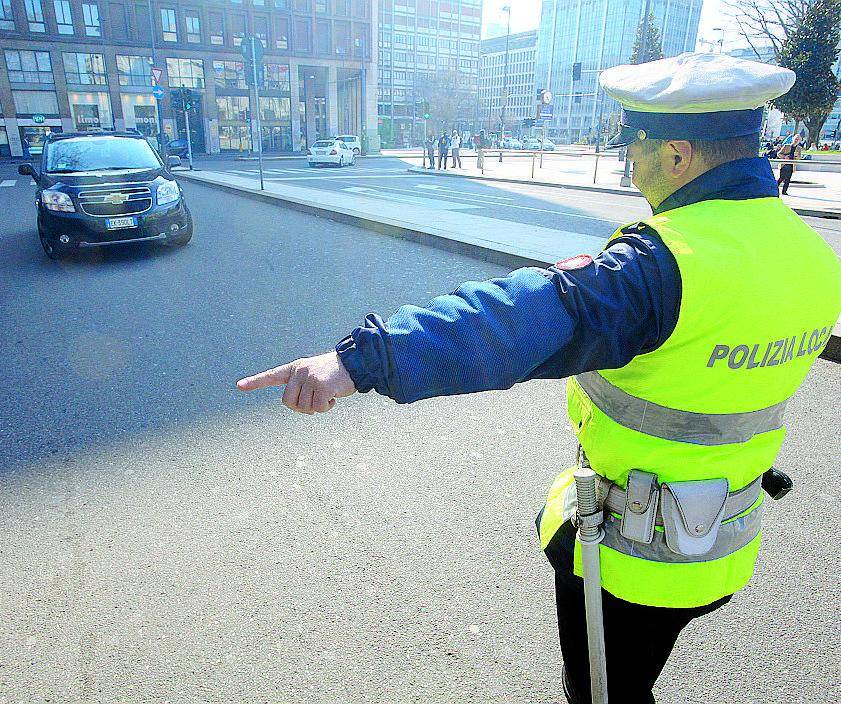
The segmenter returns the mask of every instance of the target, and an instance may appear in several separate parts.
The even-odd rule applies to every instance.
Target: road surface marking
[[[476,193],[457,191],[441,186],[429,184],[419,184],[416,188],[428,190],[444,190],[446,194],[459,194],[463,195],[497,199],[502,200],[514,200],[513,198],[502,196],[495,196]]]
[[[2,180],[4,181],[0,182],[0,187],[9,187],[14,186],[17,182],[17,180]]]
[[[412,196],[406,196],[388,193],[384,193],[374,188],[356,187],[342,188],[342,191],[366,196],[378,199],[389,200],[401,203],[424,206],[432,210],[458,210],[478,208],[480,206],[461,203],[456,203],[448,201],[437,201],[429,199]]]

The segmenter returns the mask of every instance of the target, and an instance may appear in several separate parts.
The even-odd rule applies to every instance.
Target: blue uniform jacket
[[[440,396],[509,388],[516,383],[538,378],[562,378],[587,371],[624,367],[634,356],[656,350],[673,332],[680,310],[681,282],[676,260],[651,228],[632,226],[593,259],[586,255],[546,268],[521,268],[502,278],[464,284],[450,294],[436,297],[423,307],[405,305],[386,320],[373,313],[335,348],[359,392],[376,391],[402,404]],[[732,161],[716,167],[679,189],[656,209],[656,213],[710,199],[738,200],[779,195],[768,159],[757,157]]]

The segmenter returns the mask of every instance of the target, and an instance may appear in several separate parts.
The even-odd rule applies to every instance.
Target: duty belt
[[[728,521],[745,512],[758,500],[762,490],[762,477],[760,476],[749,484],[734,492],[729,493],[725,501],[722,521]],[[603,507],[608,511],[621,517],[623,516],[628,496],[626,491],[611,481],[599,476],[599,494],[603,498]],[[662,507],[658,505],[656,512],[654,525],[663,527]],[[631,504],[643,509],[641,501],[632,496]]]

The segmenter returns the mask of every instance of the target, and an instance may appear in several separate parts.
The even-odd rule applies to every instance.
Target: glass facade
[[[381,0],[379,11],[379,56],[378,111],[382,146],[404,146],[422,141],[424,128],[423,105],[427,102],[431,114],[429,129],[468,128],[478,122],[476,97],[478,82],[479,58],[479,43],[481,31],[481,0],[418,0],[410,3],[405,0]]]
[[[635,35],[645,7],[645,0],[629,0],[621,3],[609,0],[543,0],[535,70],[536,91],[548,87],[554,95],[554,118],[549,127],[549,134],[564,141],[595,140],[597,133],[614,130],[620,112],[618,104],[604,95],[598,87],[597,78],[601,70],[629,61]],[[671,56],[694,50],[703,0],[651,0],[650,7],[658,22],[664,55]],[[574,63],[581,63],[582,71],[580,80],[573,81],[572,68]]]
[[[69,84],[88,85],[107,85],[107,79],[104,56],[100,54],[76,53],[63,53],[63,59],[66,79]]]
[[[54,83],[54,79],[51,64],[50,56],[47,52],[5,50],[5,57],[9,80],[13,83],[39,83],[50,84]]]

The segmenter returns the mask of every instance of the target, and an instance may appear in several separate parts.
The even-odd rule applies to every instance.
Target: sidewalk
[[[607,238],[491,218],[462,212],[458,203],[451,203],[435,213],[434,224],[430,224],[430,214],[426,201],[419,197],[416,204],[404,198],[397,202],[357,193],[349,194],[269,182],[263,191],[254,187],[254,179],[223,172],[180,171],[175,172],[177,178],[216,187],[231,192],[303,211],[334,220],[346,222],[387,235],[410,239],[441,249],[465,254],[513,268],[528,266],[548,266],[562,259],[582,253],[595,254],[603,248]],[[841,363],[841,321],[838,321],[822,357]]]
[[[423,169],[419,165],[410,167],[410,171],[437,175],[580,189],[641,197],[641,193],[633,186],[625,187],[620,186],[620,180],[624,172],[624,163],[619,161],[615,151],[597,155],[592,153],[570,154],[547,153],[543,155],[543,168],[540,167],[540,154],[533,159],[531,154],[523,153],[517,154],[503,153],[503,163],[498,162],[498,152],[488,153],[485,159],[484,173],[477,169],[475,153],[467,152],[467,156],[462,156],[466,168],[443,171]],[[800,215],[818,217],[841,218],[841,172],[796,172],[787,195],[781,198]]]

